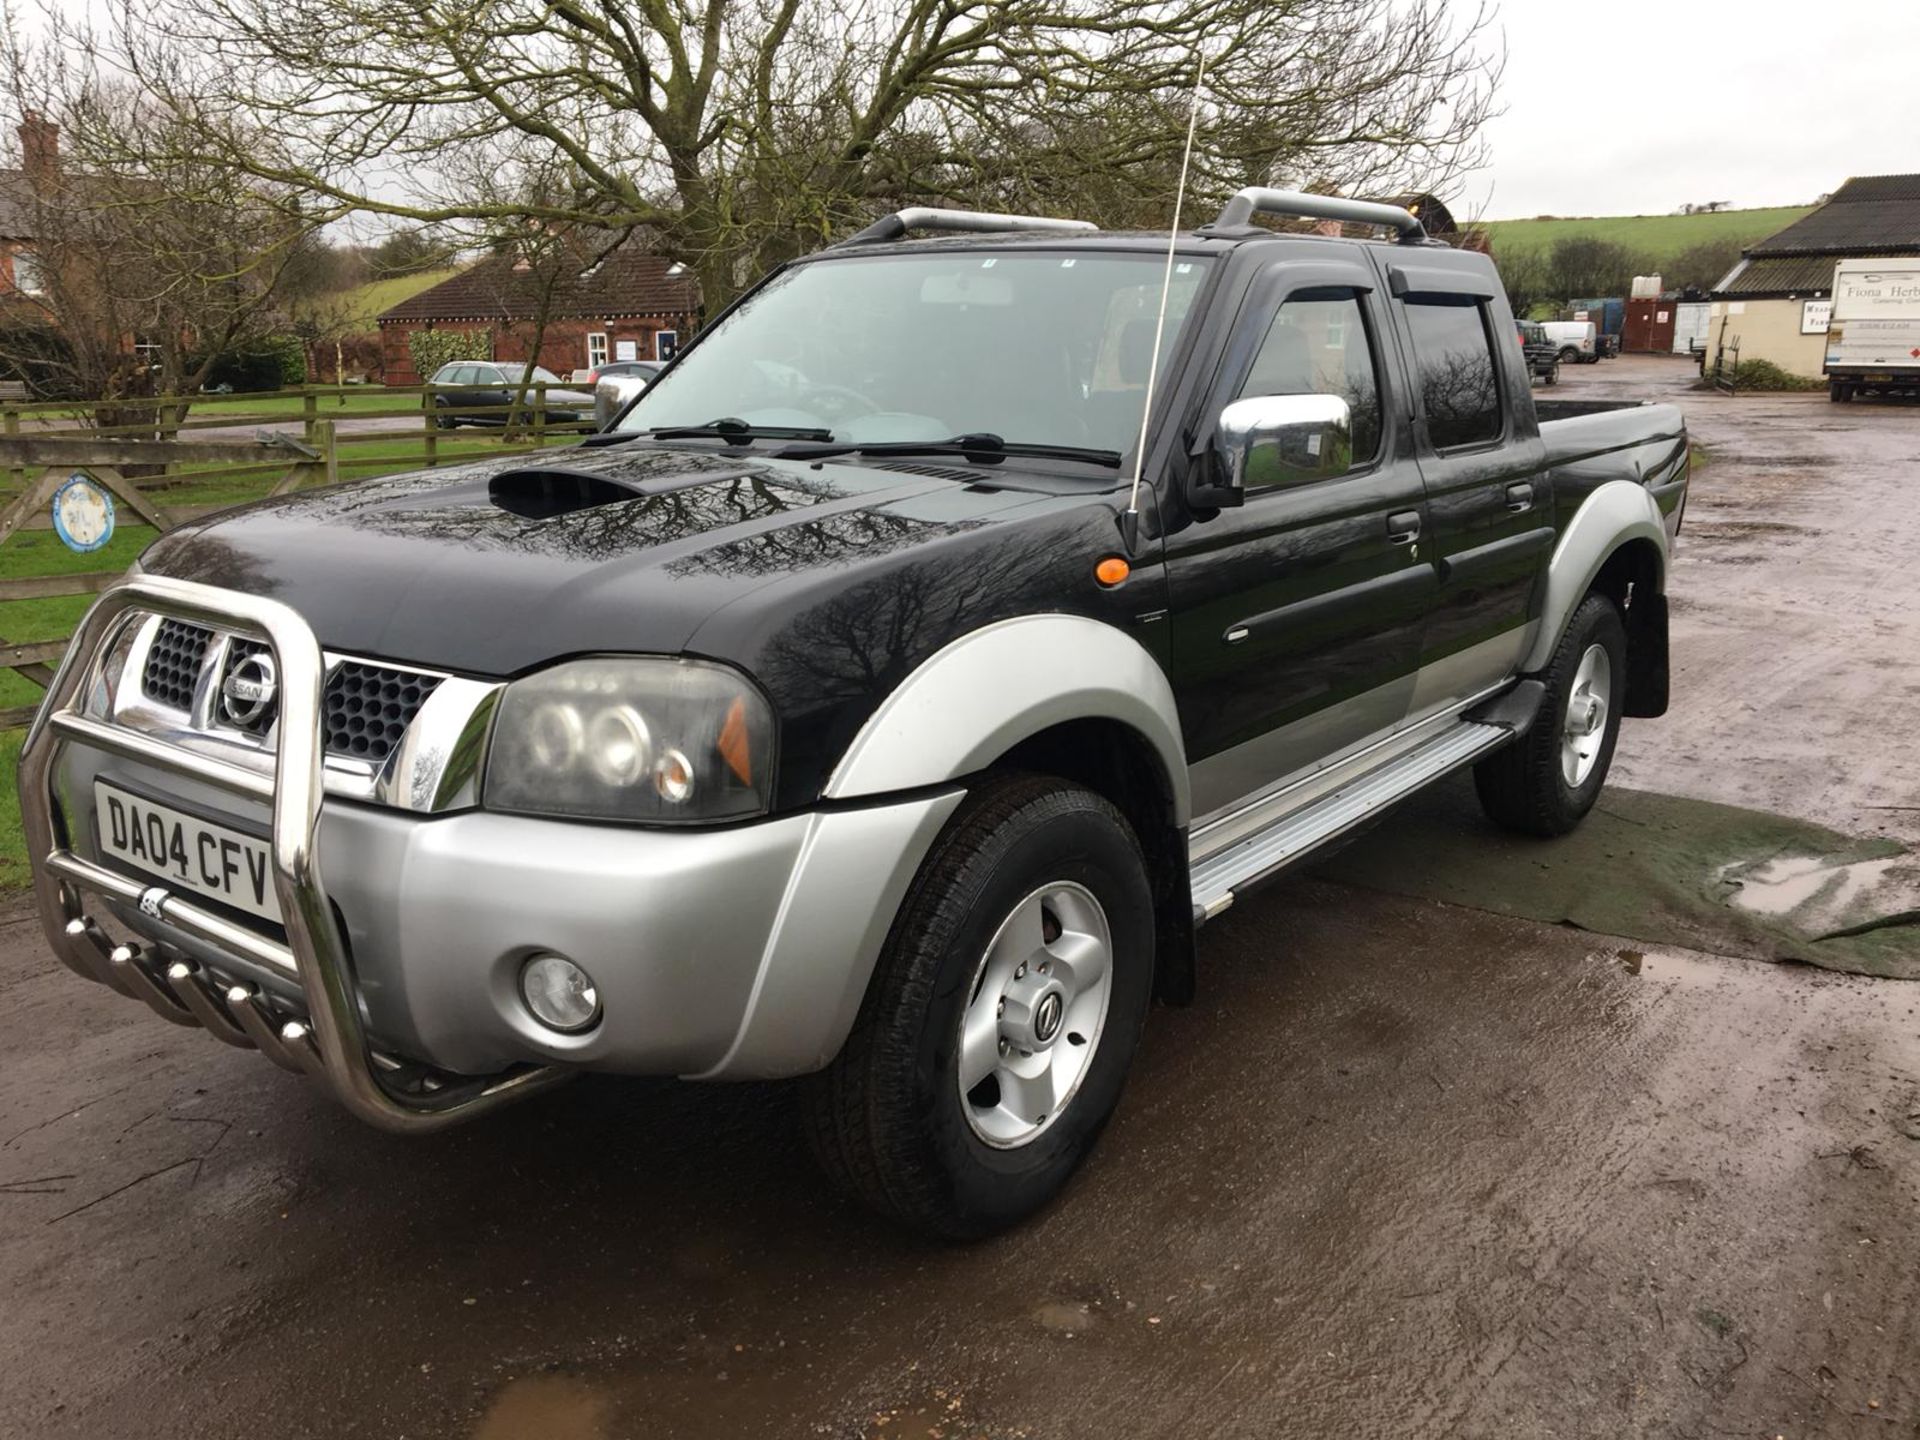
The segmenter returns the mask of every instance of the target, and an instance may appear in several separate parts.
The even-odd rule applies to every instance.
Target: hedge
[[[493,332],[489,329],[467,330],[418,330],[407,332],[407,346],[415,373],[421,382],[426,382],[444,365],[459,361],[492,360]]]

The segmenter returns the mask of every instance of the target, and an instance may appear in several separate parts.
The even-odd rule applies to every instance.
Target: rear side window
[[[1368,333],[1357,297],[1350,293],[1331,295],[1323,291],[1311,298],[1296,295],[1280,306],[1236,398],[1293,394],[1330,394],[1347,399],[1351,414],[1351,469],[1371,463],[1379,449],[1381,429],[1380,389]]]
[[[1463,296],[1457,301],[1420,301],[1403,307],[1414,351],[1417,379],[1432,444],[1438,451],[1492,442],[1500,436],[1503,426],[1496,362],[1483,304]]]

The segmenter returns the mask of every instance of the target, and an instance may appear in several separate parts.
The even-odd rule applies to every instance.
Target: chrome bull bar
[[[568,1070],[531,1066],[502,1075],[431,1084],[419,1096],[401,1094],[380,1079],[395,1064],[368,1048],[349,956],[318,865],[324,755],[322,733],[325,662],[318,640],[296,611],[277,601],[162,577],[138,576],[104,592],[79,626],[28,734],[18,766],[22,811],[38,909],[53,950],[75,972],[144,1002],[173,1023],[202,1026],[224,1042],[257,1049],[280,1065],[320,1079],[358,1117],[388,1131],[418,1133],[440,1129],[568,1077]],[[271,803],[271,871],[288,941],[284,946],[154,883],[142,883],[78,856],[56,833],[55,762],[72,742]],[[76,707],[122,626],[133,614],[151,614],[225,630],[270,646],[277,664],[279,706],[275,773],[271,777],[93,718]],[[221,950],[297,979],[306,1002],[306,1018],[281,1018],[255,985],[220,982],[191,959],[172,959],[158,974],[135,944],[116,944],[84,910],[86,892],[129,905]]]

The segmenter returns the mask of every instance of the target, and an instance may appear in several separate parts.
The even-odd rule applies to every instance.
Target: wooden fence
[[[0,548],[21,531],[51,529],[51,497],[71,475],[82,472],[110,492],[127,517],[162,531],[232,505],[308,486],[476,459],[531,453],[591,428],[587,406],[547,400],[543,383],[529,407],[487,402],[497,392],[444,387],[311,387],[262,395],[197,398],[179,423],[91,425],[84,406],[0,402]],[[0,602],[97,594],[120,578],[120,570],[0,578]],[[45,688],[67,644],[67,637],[17,643],[0,632],[0,667]],[[0,706],[0,730],[27,724],[38,705]],[[460,435],[463,423],[497,426],[499,439],[483,444]],[[202,432],[256,430],[246,439]],[[144,403],[167,408],[179,402],[164,398]]]

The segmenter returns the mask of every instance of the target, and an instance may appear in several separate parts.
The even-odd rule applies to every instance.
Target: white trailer
[[[1832,401],[1848,401],[1860,392],[1920,389],[1920,256],[1841,260],[1836,267],[1827,332],[1824,368]]]

